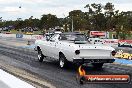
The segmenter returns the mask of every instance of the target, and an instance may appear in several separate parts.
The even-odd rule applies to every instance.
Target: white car
[[[49,41],[37,40],[36,40],[35,44],[37,48],[38,54],[38,59],[41,63],[43,61],[44,57],[49,57],[53,58],[57,60],[59,60],[59,66],[62,68],[67,67],[69,61],[70,62],[79,63],[81,64],[86,63],[90,63],[95,67],[100,68],[102,67],[104,63],[113,63],[115,61],[114,56],[116,54],[115,49],[109,46],[99,45],[94,44],[90,44],[88,40],[84,34],[76,33],[61,33],[59,34],[55,34],[55,35],[51,37]]]

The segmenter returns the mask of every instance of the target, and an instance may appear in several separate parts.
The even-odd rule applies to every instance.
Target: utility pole
[[[74,26],[73,23],[74,25],[73,20],[73,15],[72,17],[72,33],[74,30]]]
[[[0,17],[0,22],[2,22],[2,17]]]

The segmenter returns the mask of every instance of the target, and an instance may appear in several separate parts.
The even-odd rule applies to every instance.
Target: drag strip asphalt
[[[128,84],[91,84],[79,85],[76,81],[76,77],[78,66],[73,64],[71,64],[71,67],[67,69],[60,69],[58,65],[58,62],[50,58],[46,58],[44,62],[40,63],[37,59],[37,52],[36,52],[32,50],[16,47],[12,47],[1,44],[0,45],[0,67],[4,70],[12,74],[17,76],[33,85],[38,86],[41,88],[51,87],[52,88],[125,88],[131,88],[132,86],[131,82]],[[92,66],[88,64],[89,65],[85,67],[87,75],[88,74],[132,74],[132,68],[127,66],[123,66],[116,64],[106,64],[104,65],[102,70],[93,69],[93,67]],[[15,71],[17,70],[10,70],[14,68],[15,69],[21,70],[26,73],[23,75],[27,75],[27,77],[26,78],[22,77],[21,78],[22,74],[21,75],[15,74]],[[32,77],[28,76],[28,74],[32,74],[34,76]],[[38,80],[40,81],[35,81],[35,77]],[[23,72],[19,72],[19,74],[21,73]]]

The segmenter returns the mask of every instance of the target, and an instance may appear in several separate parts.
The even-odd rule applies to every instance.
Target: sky
[[[125,11],[132,11],[132,0],[0,0],[0,18],[1,16],[3,20],[16,20],[18,18],[27,19],[31,16],[33,16],[35,18],[39,18],[39,19],[41,18],[43,14],[50,14],[48,13],[55,15],[59,18],[60,18],[68,16],[68,13],[73,10],[81,10],[85,12],[88,10],[85,8],[84,8],[87,4],[98,3],[96,4],[102,3],[100,4],[104,5],[108,2],[113,3],[115,7],[116,10]],[[19,8],[20,7],[22,8]]]

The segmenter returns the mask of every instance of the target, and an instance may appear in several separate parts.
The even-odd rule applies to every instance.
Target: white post
[[[73,15],[72,18],[72,33],[74,30],[73,19]]]

